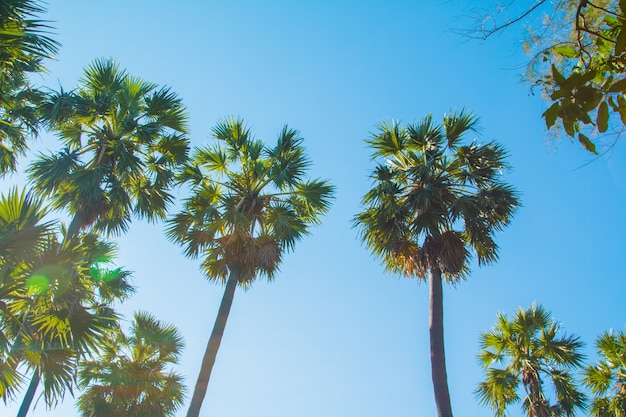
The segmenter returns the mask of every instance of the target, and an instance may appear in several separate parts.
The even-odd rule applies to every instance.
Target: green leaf
[[[574,121],[570,118],[568,117],[564,117],[563,120],[563,126],[566,132],[570,137],[574,137],[575,132],[576,130],[574,125]]]
[[[619,95],[618,97],[617,95],[618,110],[621,120],[624,125],[626,125],[626,100],[623,95]]]
[[[600,105],[598,109],[597,120],[597,126],[600,133],[606,132],[608,128],[609,113],[608,108],[606,101],[603,101]]]
[[[578,139],[579,141],[586,150],[593,153],[597,155],[597,153],[595,145],[587,136],[582,133],[578,133]]]
[[[558,45],[553,48],[554,52],[558,53],[559,54],[568,58],[574,58],[578,56],[578,55],[577,51],[573,48],[567,45]]]
[[[553,126],[561,109],[560,105],[558,102],[554,102],[543,114],[544,119],[545,117],[546,126],[548,129],[552,126]]]
[[[607,90],[612,93],[617,92],[624,92],[626,89],[626,78],[617,81],[611,85],[611,87]]]
[[[564,76],[558,71],[557,67],[553,64],[552,65],[552,74],[555,81],[559,86],[563,84],[566,80]]]
[[[626,48],[626,31],[624,26],[623,25],[616,39],[614,54],[619,56]]]

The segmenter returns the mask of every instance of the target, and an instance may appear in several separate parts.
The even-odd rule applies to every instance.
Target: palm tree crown
[[[527,310],[519,309],[512,320],[499,313],[497,322],[492,330],[481,335],[481,352],[478,359],[486,371],[486,380],[481,382],[476,392],[481,402],[489,406],[498,417],[506,416],[506,407],[520,401],[520,383],[524,393],[522,408],[529,417],[573,416],[576,410],[585,407],[585,395],[580,392],[570,371],[580,367],[584,358],[580,351],[584,344],[575,336],[560,335],[560,326],[542,306],[533,305]],[[545,379],[550,381],[554,389],[554,397],[550,398],[544,388]],[[493,367],[498,364],[505,367]]]
[[[219,144],[197,149],[191,161],[180,176],[180,180],[190,184],[192,196],[186,200],[182,212],[170,219],[167,235],[184,246],[187,255],[194,257],[200,254],[204,257],[203,269],[208,279],[225,281],[232,267],[238,267],[238,283],[248,285],[260,273],[270,278],[274,275],[285,251],[292,250],[296,242],[308,233],[308,226],[319,223],[319,216],[328,210],[334,188],[325,181],[304,179],[309,162],[305,155],[301,137],[297,131],[284,126],[275,147],[269,147],[253,137],[249,129],[241,119],[229,118],[218,123],[212,131]]]
[[[367,142],[374,150],[373,158],[384,160],[374,170],[375,187],[364,196],[363,203],[366,209],[356,217],[355,223],[360,228],[364,242],[377,256],[381,257],[389,270],[409,276],[423,277],[428,269],[439,269],[449,281],[457,279],[466,274],[471,248],[476,253],[479,264],[491,263],[497,260],[497,246],[493,238],[495,233],[507,225],[519,204],[516,191],[500,181],[501,173],[508,167],[504,161],[507,152],[496,142],[481,144],[475,142],[465,145],[460,143],[465,132],[477,130],[478,118],[461,110],[445,117],[443,125],[434,125],[429,115],[417,124],[411,124],[404,128],[397,122],[380,124],[378,131]]]
[[[42,156],[30,168],[31,179],[37,187],[52,196],[56,208],[67,208],[74,217],[69,227],[69,236],[74,236],[78,230],[91,226],[98,230],[114,233],[126,231],[132,214],[150,219],[163,218],[172,197],[168,191],[173,183],[174,170],[187,160],[188,147],[186,110],[177,95],[166,88],[129,75],[111,60],[96,60],[87,70],[76,92],[53,93],[44,107],[49,126],[63,139],[66,146],[59,154]]]
[[[585,370],[585,383],[591,390],[594,396],[590,412],[597,417],[626,417],[626,334],[622,332],[612,332],[603,333],[596,341],[596,347],[601,359],[594,364],[588,366]]]
[[[43,380],[44,398],[48,406],[55,404],[74,383],[77,363],[80,358],[96,351],[100,342],[114,326],[117,317],[111,306],[113,302],[125,299],[134,291],[128,280],[129,273],[119,268],[107,268],[114,251],[113,245],[86,233],[78,239],[60,241],[53,223],[44,221],[46,210],[41,201],[26,193],[13,190],[0,198],[0,300],[0,397],[5,401],[13,398],[22,381],[19,367],[23,365],[33,371],[33,377],[20,413],[25,414],[39,382]]]
[[[182,404],[184,389],[181,376],[165,367],[178,362],[183,346],[182,338],[175,327],[162,323],[146,312],[135,313],[130,335],[126,335],[120,331],[106,343],[99,358],[81,363],[80,384],[86,389],[78,401],[78,407],[83,417],[162,417],[171,416]]]

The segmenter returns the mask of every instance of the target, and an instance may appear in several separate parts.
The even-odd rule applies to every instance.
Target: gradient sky
[[[189,107],[192,145],[210,143],[210,128],[223,116],[242,116],[260,139],[272,144],[284,124],[300,130],[312,162],[311,176],[328,178],[337,188],[335,203],[323,222],[286,257],[275,282],[258,281],[250,290],[237,292],[201,415],[219,417],[407,417],[436,415],[431,383],[428,332],[428,285],[389,275],[361,244],[350,222],[360,208],[360,198],[372,186],[368,174],[373,167],[364,140],[379,122],[397,119],[407,124],[431,113],[437,121],[453,108],[468,108],[481,118],[482,141],[497,139],[509,150],[512,169],[505,179],[521,191],[523,205],[509,229],[497,236],[501,260],[494,266],[475,268],[467,281],[444,289],[446,353],[453,410],[457,416],[488,416],[491,412],[477,403],[473,392],[482,376],[476,360],[480,332],[487,331],[495,322],[498,310],[509,314],[536,301],[550,310],[566,331],[582,337],[592,358],[594,338],[607,329],[625,330],[626,275],[623,266],[626,252],[626,141],[619,142],[610,153],[595,159],[575,143],[547,141],[541,113],[547,106],[520,81],[525,61],[519,39],[524,35],[521,27],[484,42],[466,40],[451,29],[470,25],[473,7],[484,3],[455,0],[439,2],[389,0],[243,1],[94,1],[51,0],[46,18],[53,21],[62,48],[56,62],[49,63],[50,74],[36,83],[54,88],[73,89],[83,70],[96,57],[112,57],[131,74],[172,87]],[[129,320],[135,310],[146,310],[179,327],[187,343],[178,371],[185,375],[191,390],[218,308],[223,288],[206,281],[198,270],[199,260],[184,259],[180,248],[163,238],[163,225],[135,221],[128,234],[120,238],[118,263],[133,272],[138,294],[119,308]],[[32,416],[68,417],[76,414],[69,395],[64,404],[49,412],[41,400]],[[35,148],[57,150],[59,146],[54,136],[44,135]],[[15,403],[0,414],[13,416],[18,408]],[[4,182],[22,183],[22,176],[15,175]]]

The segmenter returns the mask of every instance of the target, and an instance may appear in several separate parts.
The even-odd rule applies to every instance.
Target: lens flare
[[[121,268],[110,269],[112,262],[109,257],[99,257],[94,260],[89,270],[92,278],[96,281],[105,282],[109,282],[115,280],[119,278],[121,274]]]
[[[48,290],[50,286],[50,279],[46,275],[42,274],[34,274],[27,280],[26,285],[29,291],[36,294],[41,294]]]

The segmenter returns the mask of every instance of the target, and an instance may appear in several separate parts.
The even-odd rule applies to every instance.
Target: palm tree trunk
[[[198,417],[207,389],[211,374],[227,321],[232,303],[238,280],[240,271],[238,267],[232,267],[221,302],[216,320],[203,358],[201,367],[187,414],[187,417]]]
[[[27,414],[34,398],[36,391],[40,381],[41,377],[39,369],[36,369],[33,375],[30,383],[20,407],[18,411],[17,417],[25,417]]]
[[[79,213],[76,213],[73,218],[68,227],[67,234],[65,238],[66,242],[77,236],[81,229],[84,225],[84,221],[82,217]]]
[[[433,386],[438,417],[452,417],[452,412],[447,381],[447,374],[445,360],[444,338],[443,325],[443,305],[442,276],[441,271],[437,268],[430,268],[430,302],[429,319],[430,341],[431,366]]]

